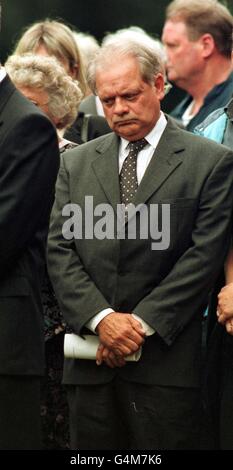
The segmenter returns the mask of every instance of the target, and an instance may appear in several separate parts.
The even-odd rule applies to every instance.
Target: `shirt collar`
[[[225,112],[226,112],[229,119],[232,120],[233,120],[233,97],[228,104],[226,108],[225,106]]]
[[[153,148],[155,149],[167,124],[167,121],[163,112],[161,110],[160,115],[160,116],[158,120],[152,130],[145,136],[144,137]],[[129,141],[123,138],[121,138],[121,151],[125,151],[129,143]]]

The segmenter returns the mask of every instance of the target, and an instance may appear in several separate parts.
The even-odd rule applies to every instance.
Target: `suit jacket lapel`
[[[121,203],[120,202],[119,171],[118,157],[119,145],[119,138],[113,133],[108,135],[104,141],[99,144],[96,148],[97,153],[99,154],[96,160],[92,164],[93,169],[99,182],[114,210],[116,210],[116,205]]]
[[[0,128],[2,125],[4,120],[3,117],[4,108],[6,104],[9,100],[11,96],[16,90],[15,86],[13,84],[10,79],[8,75],[6,75],[6,76],[2,81],[0,84]],[[1,135],[0,137],[1,139]]]
[[[182,163],[184,146],[180,138],[179,128],[176,126],[168,119],[168,123],[164,132],[162,135],[157,147],[150,162],[139,186],[135,198],[135,205],[146,202],[150,197],[153,194],[162,186],[172,172]]]
[[[16,88],[15,87],[9,78],[7,74],[6,76],[2,81],[0,84],[0,113],[1,113],[5,105],[9,99],[11,95],[15,92]]]

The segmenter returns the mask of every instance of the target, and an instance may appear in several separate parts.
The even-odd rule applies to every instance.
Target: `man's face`
[[[157,74],[154,79],[154,83],[147,83],[142,79],[138,63],[134,58],[127,56],[118,60],[110,66],[97,70],[96,81],[97,92],[102,103],[107,121],[109,125],[116,134],[130,141],[134,141],[143,138],[151,131],[159,117],[160,113],[160,101],[164,95],[164,80],[162,74]]]
[[[202,45],[201,40],[191,41],[188,36],[188,32],[185,24],[180,21],[175,22],[175,21],[168,20],[165,24],[163,29],[162,40],[166,48],[167,60],[167,73],[168,79],[186,90],[190,82],[194,81],[198,75],[198,78],[203,66],[202,49]]]

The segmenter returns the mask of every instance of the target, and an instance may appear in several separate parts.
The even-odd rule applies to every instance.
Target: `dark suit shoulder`
[[[70,140],[79,144],[92,140],[98,137],[106,134],[112,132],[106,120],[103,116],[94,115],[85,113],[79,110],[77,117],[72,126],[67,129],[65,133],[64,137]]]

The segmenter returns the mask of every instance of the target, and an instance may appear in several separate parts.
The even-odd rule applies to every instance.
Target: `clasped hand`
[[[100,341],[100,345],[97,351],[96,360],[97,365],[101,365],[104,361],[110,368],[125,366],[125,357],[136,352],[144,342],[145,333],[139,321],[138,321],[129,313],[113,312],[104,317],[98,325],[97,330]]]
[[[225,325],[226,330],[229,334],[233,335],[233,283],[230,283],[223,287],[220,292],[218,296],[218,301],[217,312],[218,322],[223,325]]]

